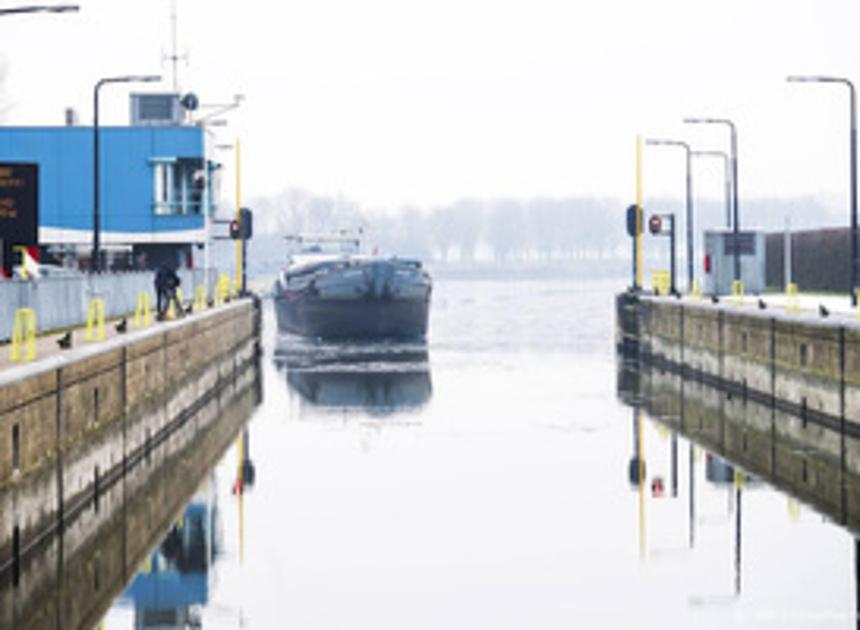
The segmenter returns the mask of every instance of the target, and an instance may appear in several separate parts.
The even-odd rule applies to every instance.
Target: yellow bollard
[[[221,305],[229,298],[231,282],[230,274],[220,274],[217,282],[215,300],[216,305]]]
[[[204,311],[207,307],[207,294],[206,285],[200,284],[195,289],[195,295],[192,309],[194,313]]]
[[[13,329],[10,359],[14,362],[20,361],[22,358],[26,361],[32,361],[36,356],[35,340],[36,334],[36,319],[35,310],[31,308],[20,308],[16,310]],[[25,346],[23,356],[21,350],[22,343]]]
[[[691,293],[692,298],[696,300],[701,300],[703,296],[703,292],[702,288],[701,283],[698,279],[694,279],[693,281]]]
[[[651,280],[652,287],[656,295],[668,295],[670,287],[670,275],[668,271],[663,270],[661,271],[652,271]]]
[[[790,283],[787,288],[786,293],[786,312],[789,314],[799,314],[800,310],[800,307],[798,291],[798,286],[794,283]]]
[[[732,303],[736,306],[742,306],[744,301],[744,291],[743,282],[738,280],[732,281]]]
[[[88,307],[87,324],[85,335],[85,341],[103,341],[105,337],[104,314],[104,302],[100,297],[91,299]]]
[[[176,290],[176,300],[171,300],[168,306],[168,310],[167,315],[168,319],[176,319],[177,315],[175,308],[175,302],[179,301],[178,302],[181,309],[183,304],[183,296],[181,288],[177,287]],[[180,312],[179,316],[183,315]]]
[[[133,326],[137,329],[144,327],[149,327],[151,324],[151,313],[150,296],[147,291],[139,291],[137,298]]]

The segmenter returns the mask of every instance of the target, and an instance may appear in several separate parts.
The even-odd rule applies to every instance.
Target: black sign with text
[[[0,239],[13,245],[23,245],[34,246],[38,244],[38,165],[21,163],[0,163]]]

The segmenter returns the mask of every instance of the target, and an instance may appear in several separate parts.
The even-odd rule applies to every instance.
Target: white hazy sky
[[[204,103],[226,101],[240,91],[247,99],[227,128],[217,129],[221,143],[242,138],[243,190],[247,197],[274,193],[287,187],[302,187],[318,193],[343,194],[372,207],[443,203],[460,196],[605,195],[633,199],[635,134],[688,139],[699,148],[729,148],[726,129],[691,128],[680,123],[689,114],[733,117],[740,128],[740,195],[816,195],[839,204],[848,196],[848,94],[842,86],[791,86],[783,80],[789,73],[826,73],[860,79],[860,2],[856,0],[526,0],[293,0],[277,1],[178,0],[180,48],[190,54],[190,63],[179,70],[181,87],[198,93]],[[79,0],[80,14],[0,17],[0,52],[8,68],[1,99],[9,108],[3,124],[60,124],[65,106],[76,106],[84,123],[92,121],[92,85],[102,76],[170,71],[159,59],[169,48],[169,0]],[[646,148],[646,194],[679,194],[683,189],[683,159],[680,151]],[[707,161],[696,166],[696,194],[718,198],[722,192],[720,163]],[[127,122],[127,89],[117,85],[103,92],[102,107],[107,124]],[[0,8],[27,3],[0,0]],[[229,173],[223,191],[231,194]]]

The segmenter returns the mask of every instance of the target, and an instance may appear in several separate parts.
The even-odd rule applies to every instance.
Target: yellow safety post
[[[732,281],[732,301],[733,305],[738,306],[742,306],[744,299],[744,293],[743,282],[739,280]]]
[[[27,263],[28,251],[28,247],[19,245],[20,246],[14,246],[12,250],[19,252],[21,255],[21,275],[22,279],[27,280],[28,278]]]
[[[151,325],[151,317],[150,296],[147,291],[139,291],[137,298],[133,325],[135,328],[148,327]]]
[[[798,291],[798,287],[796,283],[791,283],[787,286],[786,295],[786,312],[789,314],[799,314],[800,310],[800,305]]]
[[[703,292],[700,280],[695,278],[693,281],[691,293],[692,298],[696,300],[701,300],[703,296]]]
[[[26,361],[32,361],[36,356],[35,338],[36,336],[36,319],[35,310],[31,308],[20,308],[16,310],[13,329],[10,359],[14,362],[20,361],[22,358]],[[25,345],[23,356],[21,350],[21,345]]]
[[[94,298],[89,301],[87,320],[87,325],[85,333],[85,341],[103,341],[105,337],[104,314],[104,301],[100,298]]]
[[[652,271],[651,276],[651,284],[656,295],[668,295],[670,290],[670,272],[663,270],[658,271]]]
[[[205,284],[199,284],[195,289],[195,295],[192,309],[194,313],[204,311],[207,307],[207,292]]]
[[[734,472],[734,485],[736,489],[743,489],[745,485],[746,477],[744,473],[736,470]]]
[[[175,307],[175,303],[178,302],[181,309],[184,301],[181,288],[177,287],[176,290],[176,300],[171,300],[168,306],[168,310],[167,315],[168,319],[174,319],[178,316],[182,315],[181,313],[177,314]]]

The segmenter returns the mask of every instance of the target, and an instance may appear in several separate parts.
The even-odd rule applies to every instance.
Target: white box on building
[[[726,295],[731,294],[734,277],[734,235],[731,229],[724,228],[704,231],[703,290],[706,294]],[[741,278],[745,293],[757,294],[764,292],[766,285],[766,259],[765,232],[761,230],[742,230],[738,233]]]

